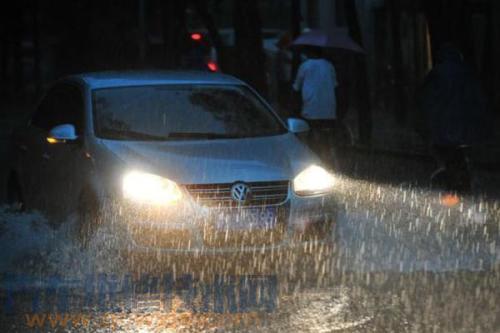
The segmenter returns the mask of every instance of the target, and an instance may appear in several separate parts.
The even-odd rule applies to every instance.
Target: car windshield
[[[169,140],[186,140],[270,136],[286,133],[285,127],[261,100],[245,86],[207,85],[156,85],[154,86],[122,87],[101,89],[93,91],[94,126],[96,135],[101,138],[117,140],[140,140],[144,141]]]

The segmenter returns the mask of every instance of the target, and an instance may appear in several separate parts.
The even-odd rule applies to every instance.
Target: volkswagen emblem
[[[245,202],[249,199],[251,190],[250,191],[250,187],[246,184],[239,182],[241,183],[235,183],[231,188],[231,195],[233,199],[234,200],[240,203],[244,203]]]

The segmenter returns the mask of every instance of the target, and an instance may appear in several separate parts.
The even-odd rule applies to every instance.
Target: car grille
[[[224,207],[251,206],[276,205],[284,203],[288,197],[289,181],[274,181],[270,182],[256,182],[246,183],[250,188],[251,194],[248,200],[243,204],[239,203],[232,198],[231,193],[231,188],[233,184],[229,183],[221,184],[207,184],[185,185],[185,187],[195,200],[202,205],[213,207]]]

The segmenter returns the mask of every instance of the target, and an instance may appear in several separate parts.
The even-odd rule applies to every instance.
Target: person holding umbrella
[[[333,135],[336,118],[336,102],[335,89],[337,85],[336,72],[334,66],[328,61],[322,58],[322,48],[315,46],[305,46],[303,50],[307,58],[300,66],[293,84],[293,89],[301,94],[302,104],[300,116],[309,122],[311,129],[308,139],[308,142],[311,148],[316,151],[321,158],[326,162],[331,162],[331,154],[328,153],[330,139]]]
[[[337,126],[337,106],[336,89],[338,85],[336,69],[332,63],[323,57],[325,50],[341,50],[345,52],[364,54],[364,50],[348,36],[348,32],[342,29],[338,29],[327,32],[316,30],[310,30],[303,33],[294,40],[292,46],[306,54],[307,59],[300,65],[292,88],[301,94],[302,106],[300,116],[309,122],[311,129],[308,139],[310,145],[326,163],[333,163],[332,157],[333,139]]]

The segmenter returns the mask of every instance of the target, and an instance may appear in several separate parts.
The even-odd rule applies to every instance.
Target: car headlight
[[[321,194],[329,192],[333,189],[335,182],[334,176],[320,166],[312,165],[300,173],[296,176],[293,182],[293,188],[295,193],[302,196],[311,195]]]
[[[159,205],[173,204],[182,198],[182,193],[176,183],[168,179],[152,174],[136,171],[132,171],[125,174],[122,181],[122,187],[124,198],[140,203]]]

